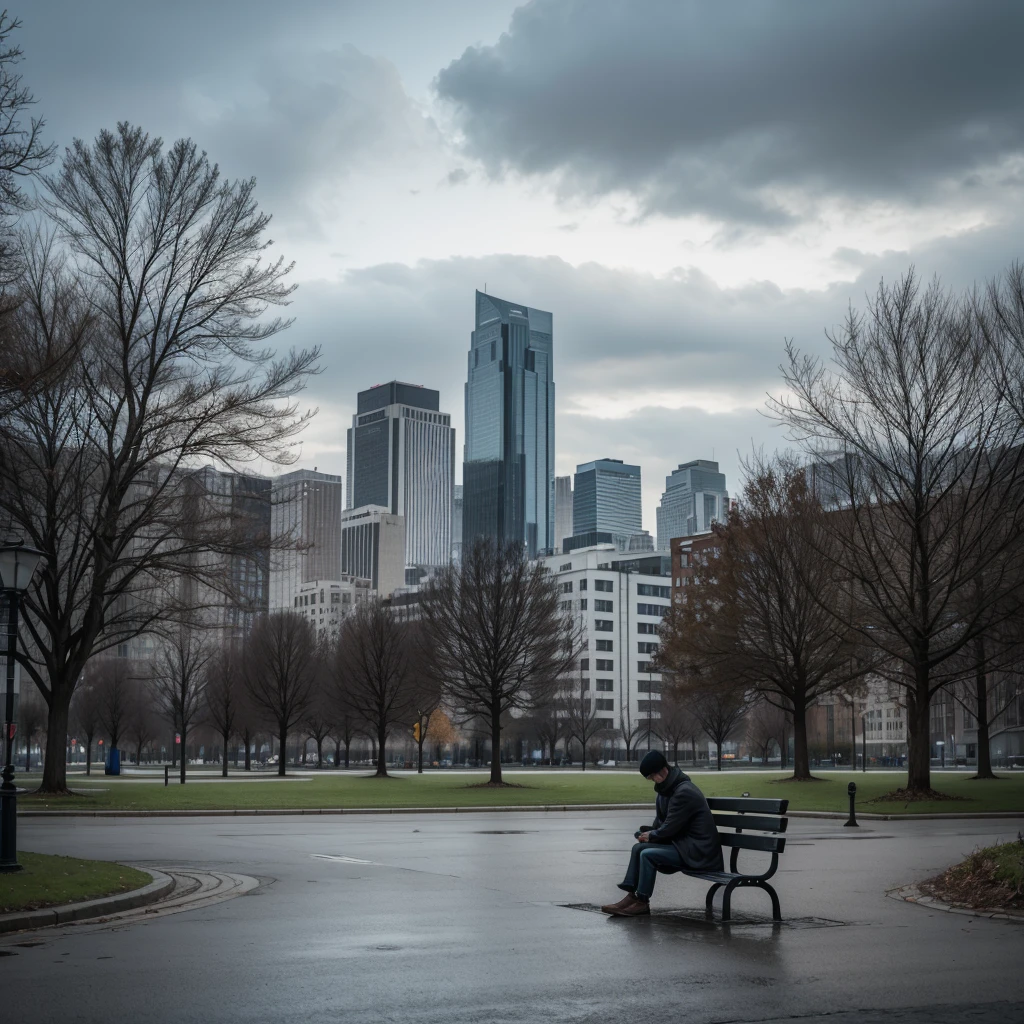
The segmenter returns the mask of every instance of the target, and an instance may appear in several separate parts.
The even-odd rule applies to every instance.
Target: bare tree
[[[146,680],[140,679],[134,681],[129,697],[125,731],[126,738],[134,744],[136,765],[141,765],[142,750],[157,737],[159,730],[159,722],[154,712],[152,691]]]
[[[410,668],[410,657],[415,654],[408,625],[398,619],[392,609],[376,599],[361,603],[343,622],[336,650],[335,673],[337,699],[353,718],[363,722],[376,739],[377,755],[376,777],[387,777],[386,745],[389,732],[399,723],[410,724],[416,712],[416,687]]]
[[[604,720],[597,715],[595,702],[591,697],[588,680],[584,678],[580,669],[578,678],[566,680],[560,702],[564,706],[566,713],[566,735],[580,744],[582,756],[581,761],[582,768],[585,772],[588,753],[592,754],[596,742],[609,733]]]
[[[154,668],[153,690],[157,704],[176,725],[181,737],[180,784],[186,783],[187,754],[186,747],[189,730],[200,721],[205,707],[205,689],[208,681],[207,666],[214,653],[208,638],[187,625],[179,625],[161,646]]]
[[[90,662],[89,671],[96,698],[100,729],[107,737],[110,749],[118,749],[129,718],[134,680],[130,680],[130,663],[125,659],[110,657],[101,657]]]
[[[214,502],[193,502],[187,516],[182,495],[197,478],[190,468],[208,462],[231,465],[257,457],[285,463],[294,458],[293,439],[309,417],[298,415],[292,399],[314,367],[316,352],[275,353],[265,344],[288,323],[263,317],[269,306],[287,302],[286,265],[264,259],[268,218],[257,209],[253,181],[221,182],[217,168],[187,139],[164,150],[161,142],[126,124],[103,134],[91,145],[75,140],[58,174],[46,180],[45,210],[56,230],[56,242],[43,246],[27,269],[18,345],[32,353],[76,331],[81,357],[69,362],[0,423],[0,511],[24,538],[45,552],[25,600],[24,624],[31,642],[18,659],[48,700],[50,737],[42,790],[55,793],[66,790],[63,749],[70,698],[88,659],[142,633],[157,632],[166,625],[180,580],[197,579],[222,590],[223,574],[208,554],[246,551],[252,539],[228,524]]]
[[[29,691],[20,698],[18,709],[18,724],[21,735],[25,743],[25,768],[27,773],[31,768],[31,745],[34,738],[45,735],[46,715],[46,707],[41,695],[34,691]]]
[[[541,746],[542,755],[545,748],[548,752],[548,764],[554,765],[557,742],[566,734],[568,719],[564,693],[556,689],[543,704],[536,709],[533,718],[534,727]]]
[[[723,676],[718,668],[698,668],[684,662],[676,664],[666,678],[665,690],[692,714],[708,737],[716,746],[718,771],[722,770],[723,744],[736,734],[745,716],[757,698],[756,692]]]
[[[280,776],[286,775],[286,755],[287,735],[298,727],[307,713],[315,697],[317,680],[317,648],[313,628],[307,620],[289,612],[275,612],[261,618],[253,628],[246,645],[245,679],[249,701],[255,710],[275,725],[280,748],[278,770]]]
[[[645,730],[645,724],[639,720],[634,720],[631,716],[624,700],[620,708],[618,732],[625,746],[625,760],[629,761],[635,759],[631,756],[635,751],[635,746]]]
[[[792,711],[794,726],[794,779],[810,779],[806,720],[807,710],[825,695],[853,683],[872,668],[859,635],[850,618],[854,610],[844,578],[819,552],[829,539],[828,517],[810,483],[808,472],[790,455],[777,455],[770,459],[756,454],[744,463],[746,477],[739,506],[731,511],[727,523],[716,526],[717,544],[694,557],[691,584],[663,622],[661,656],[683,660],[699,669],[706,668],[727,680],[727,687],[739,683],[758,691],[769,703]]]
[[[999,603],[1024,588],[1022,532],[1024,525],[1024,424],[1002,377],[1005,333],[976,301],[951,297],[936,282],[922,292],[912,270],[892,286],[881,284],[865,315],[850,311],[843,328],[831,334],[834,370],[788,345],[783,377],[789,396],[770,402],[771,409],[812,457],[829,470],[835,501],[842,509],[829,518],[829,539],[819,547],[820,556],[851,582],[852,607],[840,610],[878,653],[878,672],[906,691],[909,741],[908,790],[915,795],[930,794],[929,706],[935,692],[952,681],[955,656],[990,626]],[[984,599],[972,608],[962,599],[980,574],[986,581]]]
[[[75,730],[86,738],[86,774],[91,776],[91,762],[93,742],[100,730],[100,718],[99,695],[90,676],[77,687],[71,707],[71,721]]]
[[[478,717],[489,725],[492,751],[490,785],[502,785],[500,754],[503,715],[513,709],[528,712],[543,704],[565,670],[578,659],[581,628],[571,615],[560,615],[558,591],[549,573],[542,566],[529,564],[520,544],[500,545],[489,539],[478,539],[464,552],[461,565],[443,568],[423,593],[422,609],[424,633],[433,653],[434,669],[444,685],[447,703],[468,717]]]
[[[786,711],[763,699],[751,707],[746,719],[746,739],[751,748],[757,751],[763,764],[767,764],[773,743],[778,745],[781,754],[785,735],[787,720]]]
[[[205,716],[221,738],[223,753],[221,777],[228,777],[228,751],[231,738],[236,732],[236,726],[241,716],[243,699],[241,653],[233,644],[226,643],[213,653],[206,667],[207,680],[204,688]]]
[[[322,645],[318,645],[318,649],[315,670],[317,678],[315,689],[309,706],[302,720],[302,724],[310,738],[315,742],[317,753],[317,769],[323,768],[323,744],[335,730],[334,713],[335,703],[331,698],[329,684],[330,669],[328,662],[329,653]]]
[[[417,772],[423,774],[423,752],[431,719],[441,704],[443,691],[439,674],[431,669],[432,650],[425,640],[424,633],[418,622],[408,624],[412,654],[409,666],[409,680],[413,696],[414,728],[414,740],[417,746]]]
[[[678,764],[678,751],[684,740],[692,738],[700,727],[691,713],[671,690],[663,688],[661,703],[660,731],[664,742],[670,745],[673,763]],[[694,751],[694,761],[696,756]]]

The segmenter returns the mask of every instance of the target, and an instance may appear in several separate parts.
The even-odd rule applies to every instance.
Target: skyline
[[[559,327],[556,476],[570,475],[579,463],[606,456],[644,466],[644,527],[652,531],[663,478],[683,461],[718,460],[734,493],[741,483],[736,449],[785,447],[784,437],[761,414],[765,392],[776,391],[784,338],[818,354],[826,350],[824,331],[910,264],[958,289],[980,283],[1020,255],[1024,153],[1021,84],[1011,48],[1024,22],[1019,5],[930,2],[836,4],[814,9],[775,3],[715,5],[668,2],[442,2],[295,3],[286,22],[261,0],[240,20],[229,3],[182,3],[173,19],[158,7],[108,0],[88,6],[52,0],[21,6],[22,74],[59,148],[128,119],[166,140],[192,136],[231,177],[256,175],[260,205],[273,215],[274,252],[296,261],[295,326],[280,339],[286,347],[323,343],[325,371],[306,392],[319,409],[295,467],[344,474],[344,436],[360,389],[397,376],[437,389],[463,443],[462,390],[473,289],[511,295],[555,314]]]

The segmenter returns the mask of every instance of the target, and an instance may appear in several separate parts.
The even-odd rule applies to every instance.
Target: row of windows
[[[595,666],[597,671],[614,671],[613,661],[609,659],[596,659]],[[579,666],[581,670],[589,670],[590,666],[590,658],[581,658]]]
[[[294,607],[304,607],[317,604],[315,592],[310,594],[296,596],[294,599]],[[330,594],[330,604],[350,603],[350,594],[347,593],[343,594],[336,592]],[[325,591],[321,589],[319,601],[322,605],[325,601]]]
[[[671,588],[666,586],[653,585],[647,584],[637,584],[637,592],[638,596],[643,596],[656,597],[668,599],[671,595]]]
[[[434,413],[421,410],[403,407],[402,412],[405,417],[416,420],[444,425],[449,425],[449,416],[446,414]]]
[[[637,663],[637,671],[643,673],[651,673],[657,671],[652,662],[648,661],[641,661]]]
[[[599,652],[613,652],[613,640],[596,639],[596,650]]]
[[[648,654],[657,653],[660,645],[656,642],[652,642],[638,641],[638,653],[643,654]]]
[[[637,633],[644,635],[658,635],[658,624],[652,623],[637,623]]]
[[[642,603],[637,603],[637,614],[640,615],[663,617],[669,609],[666,606]]]

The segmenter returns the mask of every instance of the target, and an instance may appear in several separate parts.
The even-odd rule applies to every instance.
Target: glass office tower
[[[638,534],[642,527],[641,470],[638,465],[627,465],[617,459],[603,459],[576,466],[573,493],[573,535],[597,531],[626,534]]]
[[[463,482],[463,544],[481,536],[522,543],[531,557],[554,548],[554,436],[555,390],[552,365],[552,313],[498,299],[477,291],[475,329],[472,333],[465,398],[466,433]]]

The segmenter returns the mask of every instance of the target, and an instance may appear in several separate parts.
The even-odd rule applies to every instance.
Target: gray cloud
[[[469,149],[492,173],[557,174],[565,191],[634,192],[646,212],[703,213],[725,221],[783,227],[808,213],[816,198],[880,199],[916,202],[970,187],[993,168],[1024,151],[1024,76],[1020,72],[1019,40],[1024,36],[1024,5],[998,0],[968,4],[957,0],[860,0],[837,3],[794,3],[789,0],[744,0],[715,4],[694,0],[533,0],[516,11],[507,30],[495,44],[471,47],[438,74],[437,95],[456,106]],[[998,174],[1009,187],[1019,188],[1019,172],[1010,167]],[[797,210],[786,203],[791,189],[801,193]]]

